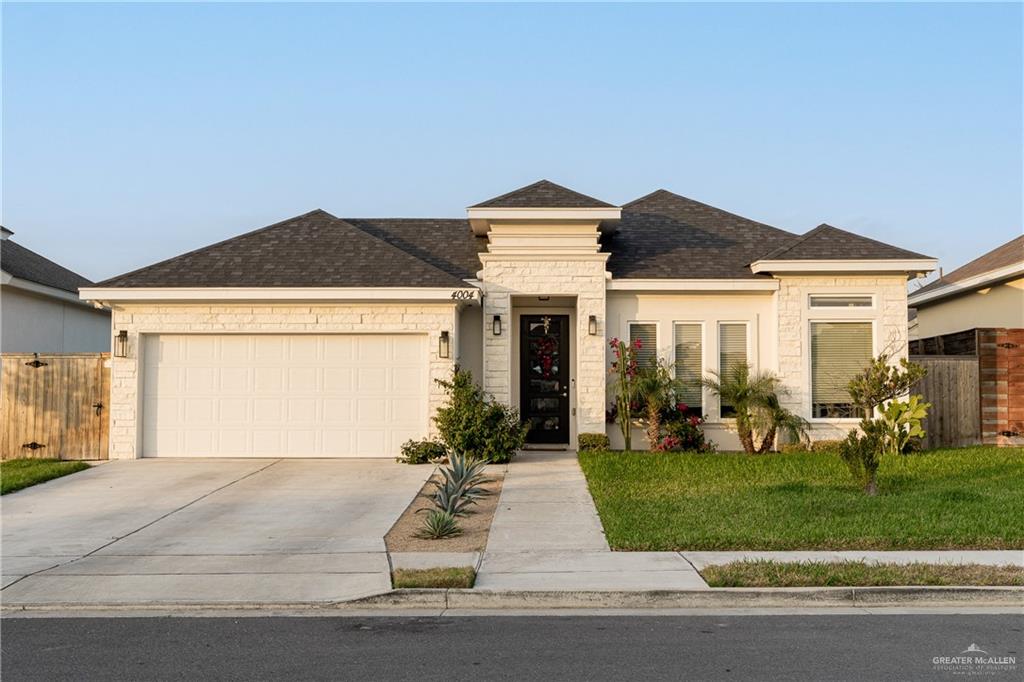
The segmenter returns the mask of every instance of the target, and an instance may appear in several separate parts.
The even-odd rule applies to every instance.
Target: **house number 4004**
[[[452,292],[451,297],[454,300],[470,300],[475,298],[475,292],[471,290],[456,290]]]

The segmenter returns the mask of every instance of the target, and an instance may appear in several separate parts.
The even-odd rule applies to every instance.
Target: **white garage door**
[[[405,440],[426,436],[428,377],[425,335],[146,335],[143,350],[143,455],[183,457],[394,457]]]

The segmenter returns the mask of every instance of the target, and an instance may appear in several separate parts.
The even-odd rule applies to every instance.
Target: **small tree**
[[[882,353],[871,361],[865,369],[849,382],[847,389],[855,405],[862,412],[861,416],[869,418],[874,414],[874,410],[889,401],[908,394],[913,387],[926,375],[927,369],[902,357],[897,364],[893,364],[889,353]]]
[[[636,393],[638,402],[643,405],[643,417],[649,449],[656,449],[662,437],[662,414],[671,406],[675,404],[675,394],[678,383],[674,376],[673,365],[660,361],[640,370],[636,378]]]
[[[718,395],[721,402],[729,405],[734,409],[738,435],[745,452],[754,455],[758,449],[754,441],[754,412],[757,407],[764,404],[775,394],[780,382],[776,376],[768,372],[753,373],[748,363],[735,363],[721,373],[711,372],[712,376],[703,378],[702,385]]]
[[[776,392],[765,396],[763,403],[755,406],[753,420],[756,430],[764,435],[757,450],[758,454],[764,454],[774,447],[775,440],[777,433],[781,432],[787,435],[793,441],[800,442],[807,438],[809,423],[803,418],[782,406]]]
[[[859,426],[861,433],[851,432],[841,445],[839,453],[856,481],[861,482],[867,495],[877,495],[877,474],[883,454],[897,455],[906,453],[912,441],[925,435],[922,423],[930,406],[920,395],[911,395],[905,399],[911,388],[925,376],[926,370],[921,366],[901,358],[898,363],[893,364],[889,355],[884,353],[873,359],[869,365],[849,383],[848,388],[851,397],[863,416]]]
[[[631,433],[633,408],[638,398],[638,389],[637,385],[638,367],[636,353],[642,346],[641,340],[637,339],[630,345],[617,338],[612,338],[609,343],[615,358],[611,365],[609,372],[614,375],[615,381],[612,388],[615,392],[615,416],[623,436],[625,450],[631,450]]]

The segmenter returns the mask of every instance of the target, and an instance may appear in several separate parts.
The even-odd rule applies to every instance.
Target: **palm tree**
[[[649,365],[641,369],[637,376],[636,384],[637,396],[644,408],[646,427],[646,432],[649,448],[654,449],[657,445],[661,437],[661,416],[664,410],[674,403],[674,397],[678,382],[674,376],[673,365],[661,361]]]
[[[780,431],[786,434],[791,440],[800,441],[807,437],[807,432],[810,425],[805,419],[781,406],[778,396],[774,393],[766,397],[764,403],[755,407],[753,417],[755,429],[764,434],[761,444],[757,449],[758,454],[763,454],[773,447],[776,435]]]
[[[771,372],[753,372],[747,363],[734,363],[721,373],[713,372],[711,377],[705,377],[701,380],[702,385],[718,395],[722,404],[730,405],[735,411],[738,435],[745,452],[754,455],[758,450],[754,442],[755,412],[771,402],[772,397],[777,402],[776,393],[781,380]]]

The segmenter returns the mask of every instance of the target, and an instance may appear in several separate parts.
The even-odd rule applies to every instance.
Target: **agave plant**
[[[424,539],[442,539],[456,536],[461,534],[462,530],[458,525],[454,514],[438,509],[430,511],[424,519],[423,527],[415,536]]]
[[[463,454],[451,454],[449,465],[440,469],[442,479],[438,482],[433,499],[434,505],[440,510],[456,516],[468,514],[470,505],[476,504],[477,499],[489,493],[481,486],[491,480],[484,475],[485,461],[471,458]]]

